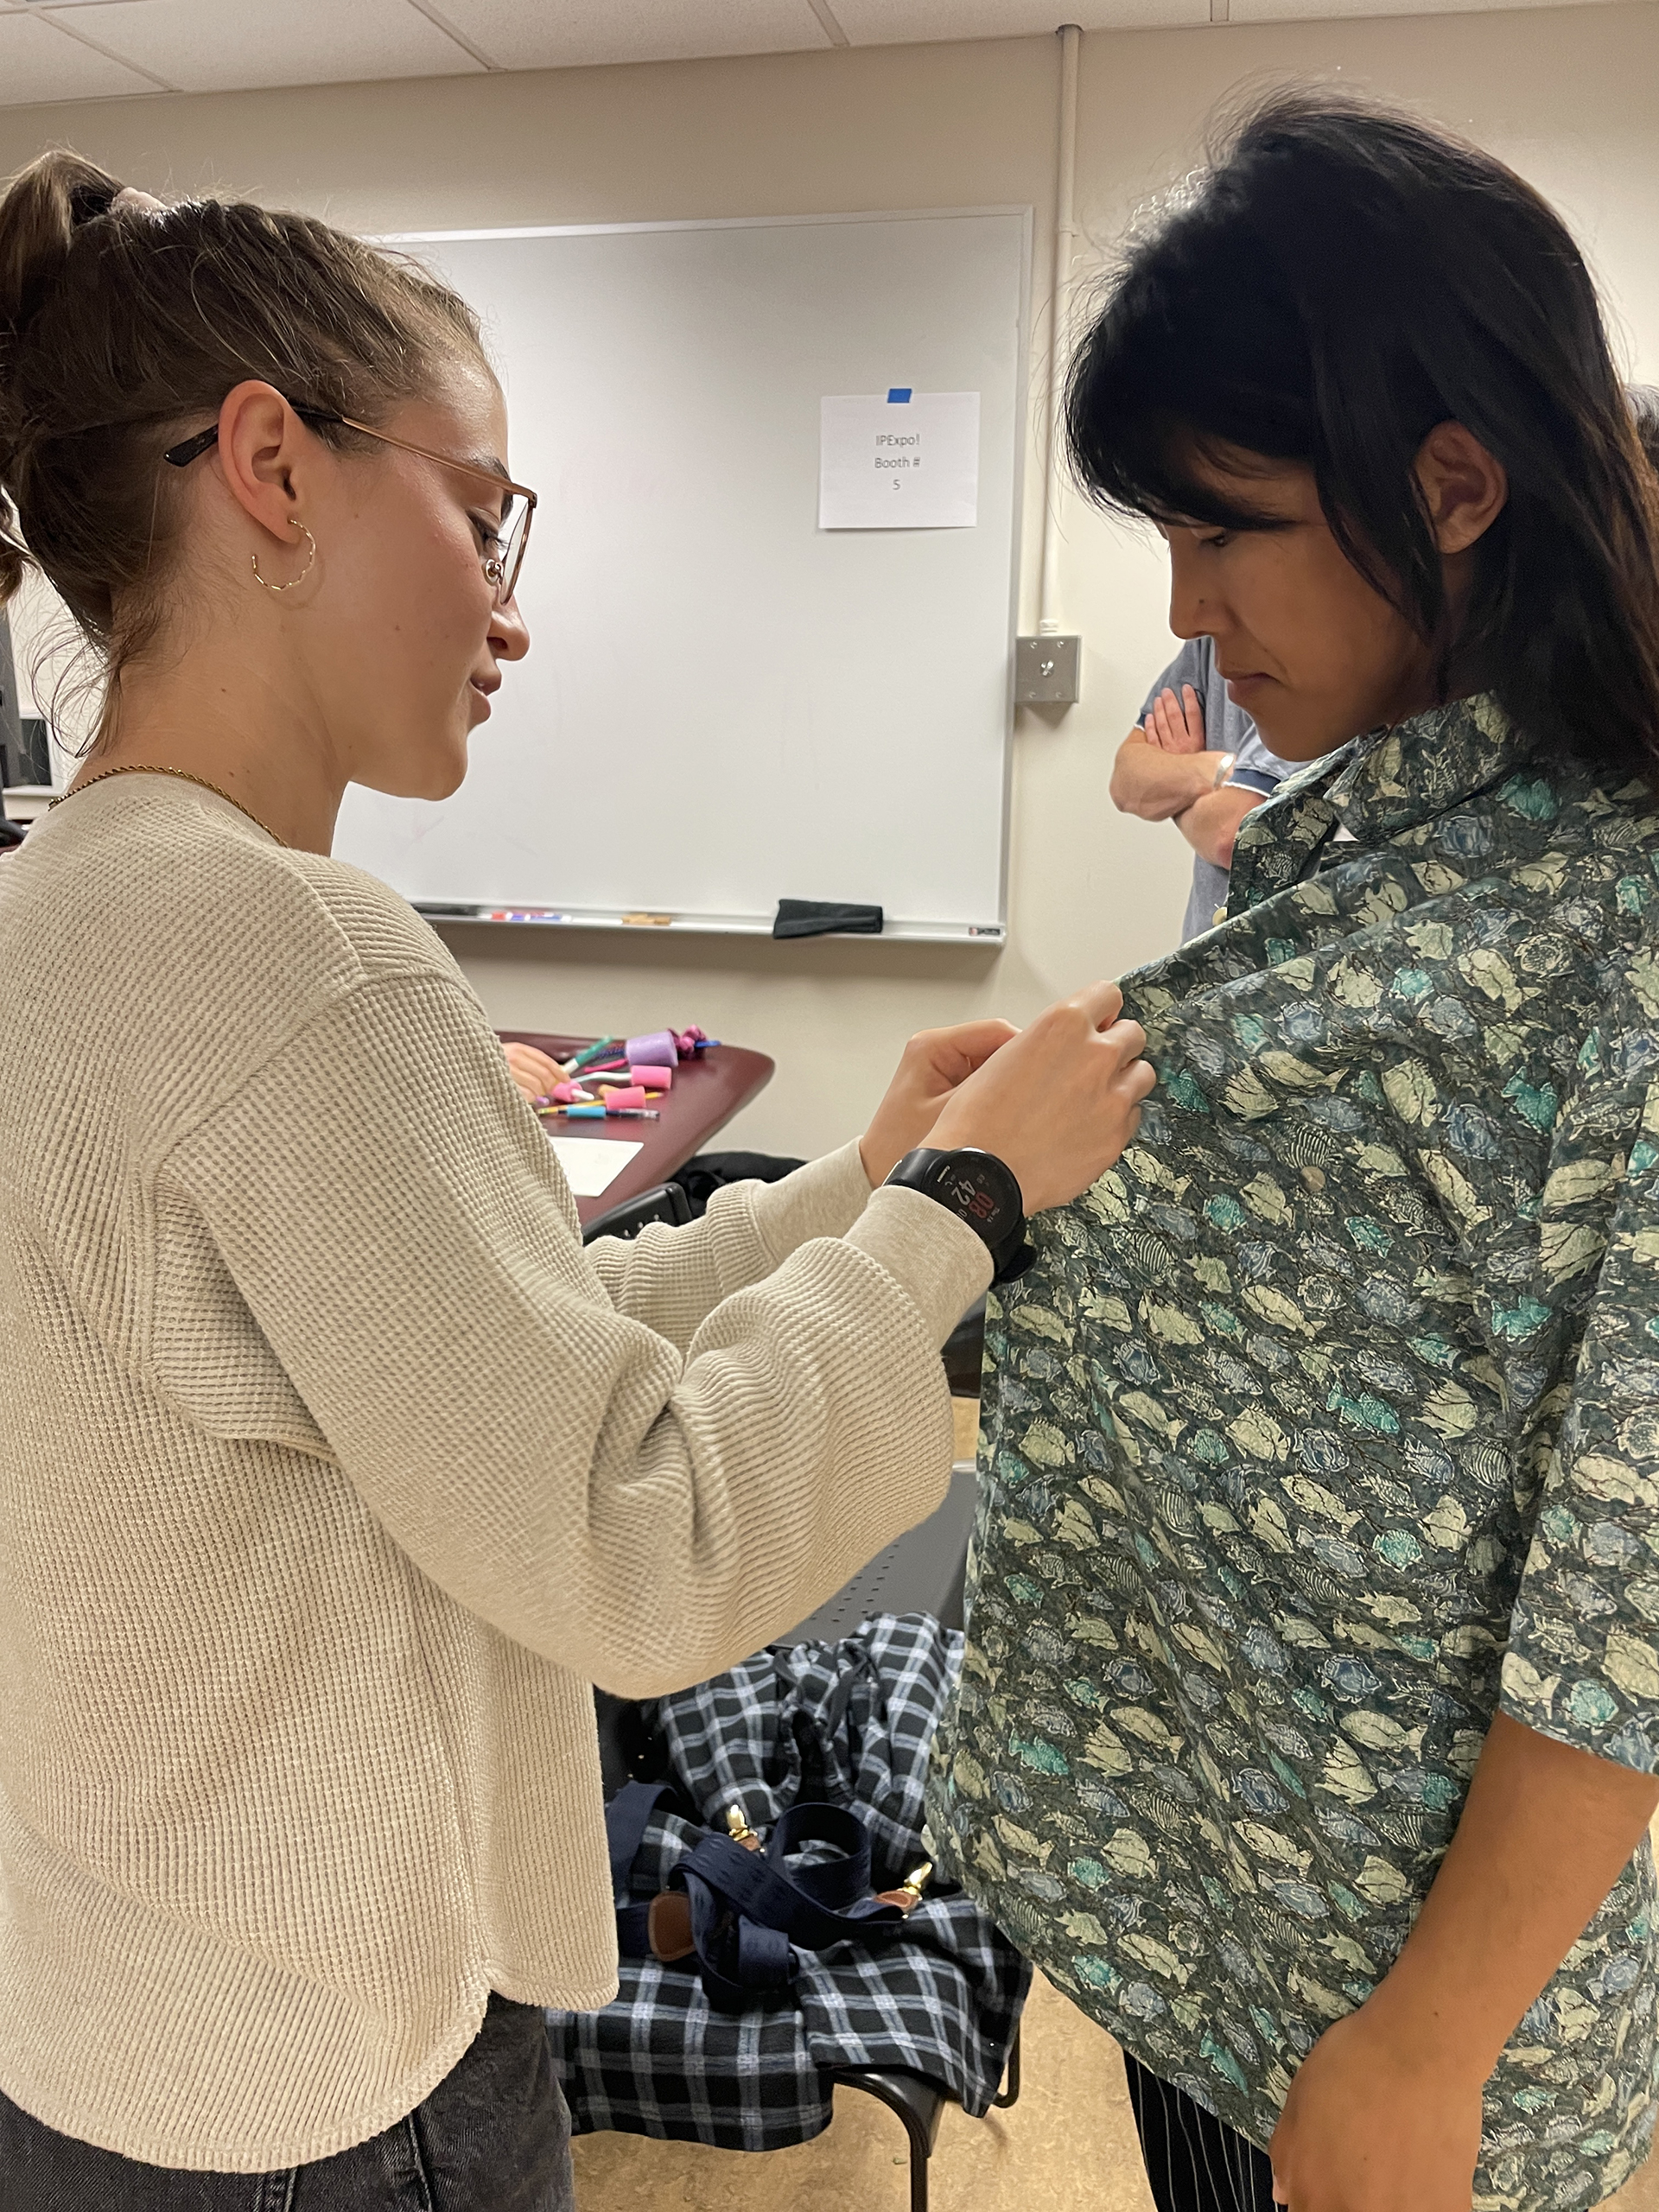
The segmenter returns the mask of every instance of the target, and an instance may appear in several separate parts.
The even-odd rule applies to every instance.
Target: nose
[[[530,647],[530,635],[526,621],[515,598],[505,606],[497,607],[493,613],[488,643],[494,657],[500,661],[515,661],[524,657]]]
[[[1170,630],[1185,641],[1204,635],[1214,635],[1221,626],[1217,608],[1205,599],[1198,568],[1198,550],[1185,531],[1172,533],[1168,542],[1171,567]]]

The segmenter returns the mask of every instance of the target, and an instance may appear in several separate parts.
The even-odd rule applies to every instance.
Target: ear
[[[292,520],[304,513],[302,486],[318,466],[317,442],[310,437],[286,400],[268,383],[250,379],[232,388],[221,404],[216,454],[223,478],[233,498],[251,519],[285,547],[294,543]]]
[[[1484,535],[1508,502],[1508,475],[1503,466],[1463,423],[1446,420],[1430,431],[1420,448],[1414,466],[1440,553],[1447,558],[1466,551]]]

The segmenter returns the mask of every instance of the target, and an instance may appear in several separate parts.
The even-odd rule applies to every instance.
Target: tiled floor
[[[1140,2161],[1119,2055],[1109,2037],[1039,1978],[1025,2013],[1023,2092],[1015,2107],[977,2121],[948,2107],[931,2165],[931,2212],[1151,2212],[1152,2202]],[[758,2157],[612,2134],[583,2138],[575,2147],[579,2212],[906,2212],[907,2155],[901,2123],[868,2096],[842,2089],[831,2126],[812,2143]],[[1659,2212],[1659,2159],[1655,2159],[1607,2204],[1606,2212]],[[977,1406],[956,1401],[957,1458],[973,1456]]]

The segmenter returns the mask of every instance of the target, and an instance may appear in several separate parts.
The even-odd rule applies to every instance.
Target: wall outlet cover
[[[1016,639],[1015,698],[1016,704],[1076,703],[1080,698],[1082,636],[1074,634],[1020,636]]]

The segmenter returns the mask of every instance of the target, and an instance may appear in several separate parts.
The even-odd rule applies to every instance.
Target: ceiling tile
[[[1599,0],[1230,0],[1229,21],[1236,22],[1452,14],[1526,7],[1599,4]]]
[[[406,0],[263,0],[256,6],[232,0],[93,0],[65,11],[73,23],[108,49],[181,89],[194,92],[478,72],[481,65]]]
[[[437,10],[499,68],[513,69],[699,58],[827,48],[831,41],[805,0],[435,0]]]
[[[1071,0],[1069,6],[1062,0],[830,0],[836,17],[854,46],[1021,36],[1054,33],[1061,22],[1076,21],[1084,29],[1161,27],[1209,22],[1210,0]]]
[[[155,83],[75,41],[38,16],[0,12],[0,107],[95,97],[155,92]]]

